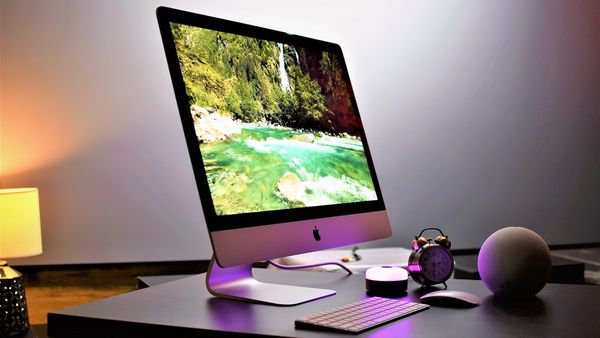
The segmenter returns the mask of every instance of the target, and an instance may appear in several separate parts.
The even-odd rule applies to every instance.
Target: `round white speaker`
[[[478,258],[478,268],[481,278],[488,289],[496,295],[513,298],[525,298],[534,296],[543,289],[550,275],[552,262],[549,248],[543,238],[533,231],[522,227],[508,227],[499,230],[490,235],[482,245]]]

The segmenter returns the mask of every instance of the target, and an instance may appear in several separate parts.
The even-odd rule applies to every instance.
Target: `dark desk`
[[[211,337],[233,334],[239,336],[244,334],[253,335],[319,337],[350,337],[350,335],[327,332],[300,330],[294,328],[293,319],[358,300],[365,296],[363,275],[346,276],[340,273],[286,271],[255,269],[256,278],[266,281],[336,289],[338,293],[334,296],[293,307],[280,307],[246,303],[214,298],[206,291],[204,274],[181,279],[49,314],[48,319],[48,329],[50,337],[197,337],[203,333]],[[585,285],[548,284],[535,299],[523,302],[501,300],[493,297],[479,280],[448,280],[449,288],[471,292],[484,299],[480,306],[468,309],[460,309],[432,307],[428,310],[366,332],[358,336],[389,337],[494,337],[538,336],[543,337],[590,336],[600,332],[600,322],[597,311],[600,294],[600,287]],[[411,281],[406,299],[417,301],[422,291]]]

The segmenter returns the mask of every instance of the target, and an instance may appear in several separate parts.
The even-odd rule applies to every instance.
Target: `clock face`
[[[450,277],[453,269],[453,263],[451,255],[443,248],[439,246],[435,246],[429,248],[423,252],[420,258],[420,264],[422,268],[422,272],[424,276],[433,282],[438,283],[445,281]]]

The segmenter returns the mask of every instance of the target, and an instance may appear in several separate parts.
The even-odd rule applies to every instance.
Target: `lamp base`
[[[18,337],[22,336],[28,332],[30,327],[29,323],[27,306],[26,302],[24,285],[22,275],[18,272],[10,267],[5,265],[0,265],[0,337]]]

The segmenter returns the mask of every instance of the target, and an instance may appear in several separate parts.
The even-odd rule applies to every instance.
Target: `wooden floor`
[[[101,299],[128,292],[136,288],[131,286],[118,285],[116,286],[96,287],[72,286],[63,287],[53,286],[39,286],[27,287],[26,294],[30,323],[32,325],[42,325],[47,323],[47,314],[50,312]]]
[[[47,313],[129,292],[137,289],[136,276],[145,276],[201,273],[207,271],[208,261],[194,261],[191,262],[136,263],[50,266],[23,266],[14,268],[23,274],[30,323],[39,338],[46,338]]]

